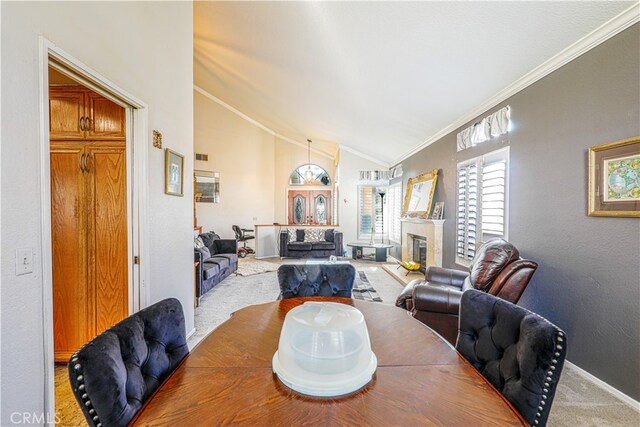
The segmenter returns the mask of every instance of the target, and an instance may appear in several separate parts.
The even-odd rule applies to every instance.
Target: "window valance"
[[[457,151],[461,151],[486,141],[494,137],[507,133],[510,127],[510,106],[506,106],[481,120],[473,125],[463,130],[457,134]]]

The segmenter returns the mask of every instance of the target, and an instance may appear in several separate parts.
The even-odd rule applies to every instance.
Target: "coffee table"
[[[246,425],[251,426],[346,425],[389,426],[393,425],[524,426],[526,422],[498,391],[449,344],[427,326],[408,315],[406,311],[394,306],[345,298],[313,297],[288,299],[242,308],[198,344],[144,406],[129,425],[146,426]],[[272,359],[277,348],[284,317],[289,310],[309,300],[337,302],[352,305],[363,313],[369,332],[372,349],[379,362],[372,381],[360,390],[342,397],[320,398],[301,395],[283,385],[272,371]]]
[[[352,248],[352,258],[355,259],[374,259],[374,258],[365,256],[363,254],[363,248],[370,248],[375,249],[375,261],[378,262],[387,262],[387,253],[388,249],[393,247],[393,245],[385,244],[370,244],[357,242],[355,243],[348,243],[347,246]]]

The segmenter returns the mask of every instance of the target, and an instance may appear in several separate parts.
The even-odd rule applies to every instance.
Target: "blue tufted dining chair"
[[[74,354],[68,364],[71,386],[74,394],[90,426],[102,427],[126,426],[145,402],[185,357],[188,353],[183,308],[177,299],[169,298],[152,305],[134,314],[97,336]]]
[[[459,323],[459,332],[455,348],[498,390],[505,396],[529,424],[535,426],[545,426],[547,420],[565,358],[566,352],[566,339],[563,331],[542,317],[516,305],[481,291],[467,290],[462,296]]]
[[[311,264],[307,265],[293,264],[284,264],[279,267],[277,273],[278,280],[281,291],[278,299],[313,296],[327,296],[351,298],[353,285],[355,280],[355,269],[351,264],[345,263],[333,264],[327,263],[325,264]]]

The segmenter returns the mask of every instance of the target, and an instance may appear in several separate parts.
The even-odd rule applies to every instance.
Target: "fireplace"
[[[443,225],[446,220],[437,220],[417,218],[401,218],[401,224],[402,246],[402,261],[410,261],[419,262],[421,266],[420,270],[422,271],[431,266],[442,267]],[[413,240],[413,236],[417,236],[417,240]]]
[[[413,234],[407,234],[410,240],[409,246],[410,250],[409,256],[412,261],[418,263],[420,267],[419,271],[426,272],[427,248],[427,237]]]

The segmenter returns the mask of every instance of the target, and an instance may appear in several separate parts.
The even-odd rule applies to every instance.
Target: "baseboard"
[[[196,330],[195,326],[188,334],[187,332],[187,340],[193,335],[195,334]]]
[[[602,388],[636,410],[640,412],[640,402],[627,395],[598,378],[581,368],[567,360],[565,360],[565,365],[569,366],[577,372],[580,376],[589,381]]]

